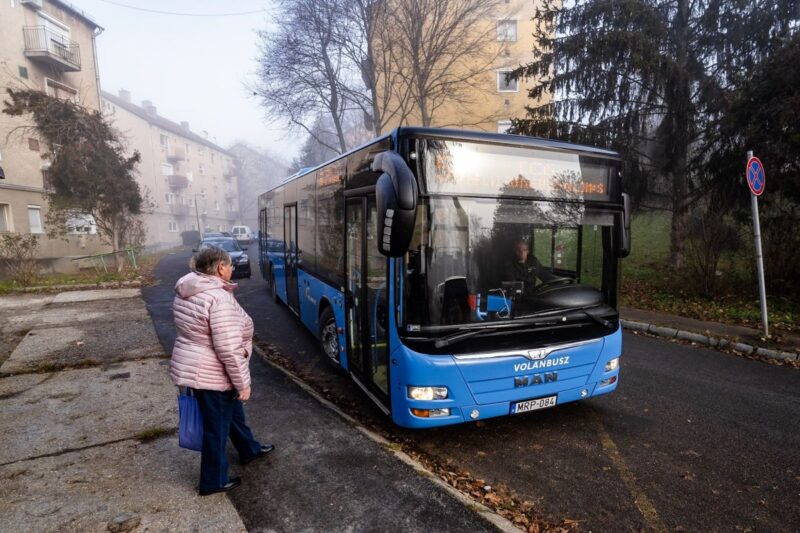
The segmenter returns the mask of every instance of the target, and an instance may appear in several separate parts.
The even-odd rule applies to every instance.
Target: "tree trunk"
[[[118,224],[114,224],[112,231],[112,248],[115,265],[117,272],[121,272],[123,268],[124,262],[119,253],[120,249],[120,232]]]
[[[689,192],[689,173],[688,162],[691,139],[690,124],[691,104],[691,89],[688,72],[688,53],[689,9],[688,0],[679,0],[674,25],[674,34],[676,42],[676,71],[672,86],[668,91],[668,107],[671,108],[667,118],[672,123],[668,125],[667,152],[672,160],[667,163],[673,179],[671,195],[672,218],[670,240],[670,264],[675,270],[684,267],[685,241],[687,237],[689,213],[687,204]]]

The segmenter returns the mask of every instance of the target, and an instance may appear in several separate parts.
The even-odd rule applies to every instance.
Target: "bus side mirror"
[[[627,257],[630,253],[631,249],[631,205],[630,196],[626,193],[622,193],[623,205],[623,209],[622,218],[619,230],[619,247],[617,253],[618,257],[623,258]]]
[[[383,172],[376,184],[376,193],[378,233],[379,238],[378,249],[381,254],[388,257],[402,257],[408,249],[413,235],[416,213],[418,190],[416,180],[412,172],[399,154],[390,150],[376,155],[372,165],[372,171]]]

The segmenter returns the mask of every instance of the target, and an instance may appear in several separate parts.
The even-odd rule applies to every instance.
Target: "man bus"
[[[403,127],[324,164],[289,177],[281,185],[260,196],[260,268],[276,301],[284,302],[318,338],[327,360],[343,369],[394,422],[404,427],[423,428],[523,413],[608,393],[617,388],[622,337],[617,308],[619,260],[630,248],[629,203],[622,191],[621,161],[616,152],[529,137],[431,128]],[[509,263],[530,259],[530,275],[509,275]]]

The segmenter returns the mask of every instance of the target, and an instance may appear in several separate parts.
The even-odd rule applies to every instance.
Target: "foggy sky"
[[[271,0],[117,0],[121,3],[148,9],[186,13],[236,13],[264,9],[262,13],[244,16],[216,17],[171,16],[137,11],[96,0],[72,0],[73,6],[84,11],[106,30],[97,39],[102,89],[116,95],[122,87],[132,92],[132,102],[141,105],[142,100],[152,100],[160,115],[175,122],[188,121],[193,132],[209,131],[209,139],[226,148],[238,140],[244,140],[288,161],[296,153],[302,140],[293,134],[287,135],[276,125],[268,123],[256,101],[247,92],[243,84],[254,79],[257,37],[254,31],[267,27]]]

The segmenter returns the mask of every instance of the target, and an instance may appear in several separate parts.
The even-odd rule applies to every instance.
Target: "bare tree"
[[[379,136],[391,124],[405,123],[412,115],[425,126],[433,125],[437,111],[445,105],[459,105],[467,110],[458,126],[484,122],[493,117],[478,117],[469,109],[487,88],[485,75],[493,69],[501,50],[493,35],[501,4],[500,0],[283,0],[279,5],[275,20],[276,31],[259,31],[261,47],[256,93],[269,114],[305,131],[313,140],[312,144],[340,153],[350,147],[347,117],[358,110],[365,128]]]
[[[277,31],[273,33],[265,30],[259,31],[260,47],[258,79],[255,91],[270,116],[289,120],[290,126],[301,128],[319,143],[338,153],[345,151],[347,147],[342,121],[349,102],[342,87],[352,75],[348,70],[347,60],[333,36],[338,24],[339,9],[335,1],[324,0],[290,0],[279,2],[275,20]],[[320,113],[330,116],[335,140],[331,143],[328,136],[321,136],[312,126]]]
[[[360,74],[360,84],[345,87],[345,91],[352,102],[362,112],[364,127],[379,136],[389,124],[404,122],[414,104],[410,97],[410,86],[406,83],[396,62],[394,44],[399,35],[395,21],[391,19],[393,6],[385,0],[326,0],[338,3],[340,15],[336,33],[337,42],[344,53]]]
[[[486,74],[492,70],[501,50],[494,38],[495,27],[493,23],[498,16],[501,3],[497,0],[389,0],[390,11],[385,19],[395,26],[399,34],[390,44],[394,64],[416,105],[416,110],[424,127],[433,124],[437,110],[447,104],[458,104],[469,107],[485,88],[480,85]]]

